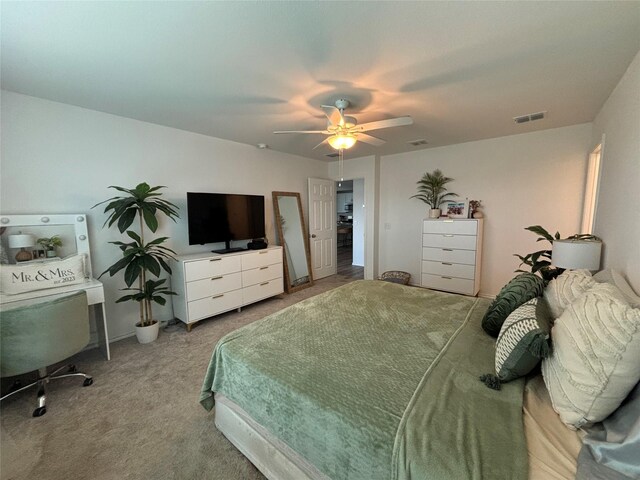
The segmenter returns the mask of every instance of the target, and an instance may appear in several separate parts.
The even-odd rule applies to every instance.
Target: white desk
[[[91,261],[86,215],[82,214],[55,214],[51,215],[0,215],[0,226],[8,229],[7,234],[24,231],[41,236],[49,237],[53,234],[62,235],[63,244],[68,250],[65,255],[77,253],[86,255],[85,269],[85,276],[91,279],[84,283],[57,287],[12,295],[0,294],[0,304],[6,304],[16,302],[32,303],[55,298],[57,296],[83,290],[87,292],[88,306],[93,308],[95,314],[98,337],[98,344],[103,343],[103,350],[107,360],[110,360],[110,354],[105,307],[104,287],[100,281],[92,278]],[[98,321],[100,316],[102,322]]]
[[[49,300],[61,295],[84,290],[87,294],[88,306],[94,310],[98,335],[98,343],[102,344],[102,348],[107,360],[110,360],[110,353],[107,329],[107,324],[105,306],[104,288],[102,283],[94,278],[84,283],[47,289],[33,291],[12,295],[0,294],[0,304],[5,305],[17,302],[24,304],[36,303],[38,301]],[[98,321],[100,316],[102,322]]]

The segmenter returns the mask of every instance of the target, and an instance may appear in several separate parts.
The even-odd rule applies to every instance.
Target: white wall
[[[1,91],[2,156],[0,166],[0,206],[3,214],[74,213],[87,213],[94,272],[101,272],[117,260],[119,250],[106,242],[121,239],[117,231],[101,229],[105,217],[100,209],[91,210],[91,206],[116,194],[108,185],[131,187],[142,181],[155,185],[166,185],[165,197],[180,207],[182,217],[177,224],[163,219],[157,234],[171,237],[170,246],[179,253],[192,253],[211,250],[214,245],[188,247],[186,215],[186,191],[242,193],[265,195],[267,235],[271,242],[275,240],[271,191],[300,192],[303,199],[307,197],[307,177],[326,177],[328,168],[326,163],[187,132],[18,94]],[[137,318],[137,306],[131,303],[114,304],[124,284],[121,276],[111,278],[104,276],[110,339],[115,339],[131,334]],[[155,308],[157,319],[166,320],[173,317],[170,306],[164,308]]]
[[[363,179],[353,179],[353,208],[352,261],[352,265],[360,266],[364,266],[365,234],[365,192]]]
[[[598,144],[605,133],[604,151],[601,162],[601,173],[594,233],[603,239],[603,268],[613,268],[622,272],[635,288],[636,292],[640,292],[640,52],[639,52],[595,119],[593,126],[592,148]]]
[[[365,258],[364,279],[373,279],[378,275],[377,242],[377,211],[376,207],[377,183],[377,171],[379,163],[379,159],[373,156],[344,160],[343,175],[344,179],[364,179],[365,227]],[[333,162],[329,164],[329,178],[336,181],[340,180],[338,162]]]
[[[591,141],[591,123],[569,127],[479,141],[384,157],[380,163],[379,270],[403,270],[412,274],[412,283],[420,283],[421,235],[421,220],[428,215],[428,207],[418,200],[408,198],[416,192],[416,183],[425,172],[440,168],[444,174],[455,179],[450,185],[450,190],[465,198],[482,200],[485,217],[483,256],[480,295],[495,295],[514,274],[519,262],[514,253],[529,253],[545,245],[535,242],[535,235],[522,229],[527,226],[539,224],[553,232],[557,230],[564,236],[576,233],[580,225],[588,148]]]

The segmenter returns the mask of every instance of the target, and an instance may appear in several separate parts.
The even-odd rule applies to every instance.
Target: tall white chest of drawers
[[[478,292],[480,284],[483,219],[425,219],[423,223],[422,234],[422,253],[421,286],[434,289],[475,296]]]
[[[173,290],[178,294],[172,298],[175,317],[186,324],[189,331],[194,322],[219,314],[283,293],[283,264],[282,247],[274,246],[266,249],[237,252],[222,255],[213,253],[178,256],[172,267],[171,285]]]

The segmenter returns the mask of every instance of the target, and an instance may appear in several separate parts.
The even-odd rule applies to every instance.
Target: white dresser
[[[425,219],[423,223],[422,236],[422,251],[421,286],[434,289],[475,296],[479,291],[480,281],[483,223],[483,219]]]
[[[211,253],[178,256],[176,261],[172,263],[171,289],[178,294],[172,297],[174,313],[176,318],[187,324],[187,331],[197,321],[247,305],[269,297],[283,293],[283,264],[282,247],[274,246],[266,249],[237,252],[222,255]]]

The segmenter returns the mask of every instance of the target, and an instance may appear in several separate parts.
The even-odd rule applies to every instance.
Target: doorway
[[[336,256],[337,274],[355,279],[364,279],[364,252],[365,214],[364,191],[364,179],[354,179],[336,182],[336,209],[337,229]]]

